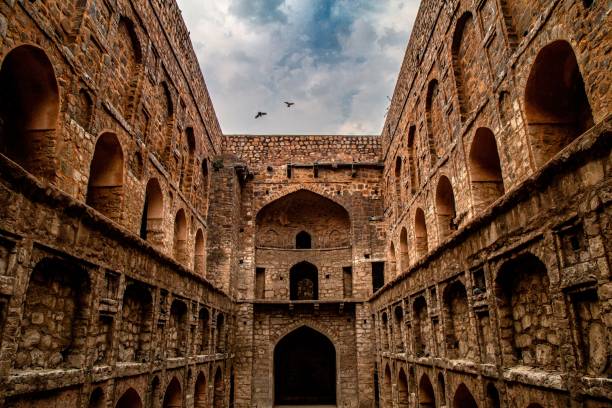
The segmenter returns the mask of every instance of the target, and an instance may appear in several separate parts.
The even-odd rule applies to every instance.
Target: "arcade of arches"
[[[0,1],[0,407],[157,408],[235,408],[303,406],[398,408],[600,408],[612,406],[612,193],[612,138],[609,1],[422,0],[381,135],[223,135],[177,2],[136,0]]]

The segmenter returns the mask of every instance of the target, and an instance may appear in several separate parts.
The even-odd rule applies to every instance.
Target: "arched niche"
[[[186,355],[188,339],[188,309],[186,304],[182,300],[174,299],[171,305],[170,312],[170,317],[167,330],[167,356],[171,358],[174,357],[181,357]]]
[[[426,255],[428,251],[428,237],[426,221],[424,212],[421,208],[417,208],[414,220],[415,246],[417,257],[422,257]]]
[[[117,360],[123,362],[145,362],[150,350],[153,319],[152,312],[152,308],[153,302],[150,290],[143,285],[138,283],[129,283],[125,290],[122,303],[122,318],[118,336],[119,346]]]
[[[165,393],[162,408],[183,408],[182,399],[182,392],[181,385],[177,378],[173,377],[166,389]]]
[[[145,199],[141,224],[140,237],[156,245],[161,245],[163,242],[163,207],[164,209],[163,195],[159,181],[155,178],[151,178],[147,184],[145,194]]]
[[[419,382],[418,399],[419,407],[424,408],[435,408],[436,406],[435,392],[434,391],[433,386],[427,374],[423,374]]]
[[[296,236],[295,241],[295,248],[298,249],[308,249],[312,248],[312,238],[310,234],[308,232],[304,231],[300,231]]]
[[[468,161],[471,183],[471,189],[474,205],[474,212],[476,216],[492,203],[505,192],[499,155],[496,140],[492,131],[487,128],[480,128],[476,130],[470,149]]]
[[[349,214],[342,206],[331,200],[316,193],[306,190],[300,190],[288,194],[268,204],[259,211],[256,217],[256,246],[261,247],[266,247],[294,249],[296,244],[295,237],[300,231],[306,231],[311,235],[311,248],[333,248],[350,246],[351,240],[351,224]],[[273,241],[268,241],[269,235],[265,232],[274,230],[278,237]],[[336,230],[339,234],[330,234]]]
[[[102,134],[98,139],[96,143],[90,167],[86,203],[108,217],[116,221],[121,220],[124,191],[124,157],[122,148],[117,136],[113,133],[108,132]]]
[[[408,237],[407,228],[403,227],[400,234],[400,266],[401,264],[400,271],[405,272],[408,268],[410,264],[409,248],[408,241]]]
[[[205,276],[205,270],[206,256],[204,235],[202,229],[198,229],[196,233],[195,241],[194,254],[194,272],[202,276]]]
[[[124,392],[117,402],[114,408],[142,408],[143,406],[142,401],[137,391],[132,388],[130,388]]]
[[[317,300],[319,297],[318,291],[319,287],[319,281],[318,270],[316,266],[308,262],[303,261],[293,266],[290,270],[290,300]]]
[[[560,40],[551,43],[540,50],[531,68],[525,90],[525,110],[529,135],[535,160],[538,167],[542,166],[580,135],[593,126],[594,122],[590,104],[587,96],[583,79],[574,51],[568,42]]]
[[[467,387],[463,383],[460,384],[455,393],[453,400],[453,408],[479,408],[473,396]]]
[[[408,384],[408,380],[405,372],[403,367],[399,369],[397,387],[398,404],[399,408],[409,408],[410,394]]]
[[[274,393],[275,405],[336,405],[336,350],[330,339],[321,333],[309,327],[302,326],[282,338],[276,345],[274,349]]]
[[[383,381],[383,395],[384,407],[393,408],[392,382],[392,378],[391,371],[389,364],[386,364],[385,367]]]
[[[29,45],[21,45],[10,51],[3,60],[0,70],[0,151],[32,174],[50,179],[54,177],[55,148],[58,141],[57,124],[60,107],[59,89],[53,67],[45,52],[40,48]]]
[[[206,378],[204,373],[200,372],[196,380],[194,391],[194,408],[208,408],[207,401],[207,387]]]
[[[174,226],[173,249],[173,253],[174,257],[177,261],[182,263],[187,260],[187,231],[188,233],[187,222],[185,212],[182,208],[177,213],[175,219]]]
[[[224,408],[225,404],[225,384],[222,371],[220,367],[217,367],[214,378],[213,399],[213,408]]]
[[[447,176],[441,176],[438,182],[435,199],[438,224],[439,240],[442,241],[458,228],[455,220],[456,214],[455,201],[455,197],[452,185]]]

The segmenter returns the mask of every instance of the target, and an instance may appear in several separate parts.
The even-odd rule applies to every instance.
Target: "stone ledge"
[[[563,391],[567,391],[565,383],[568,375],[557,372],[552,372],[526,366],[516,366],[503,371],[503,378],[508,381],[518,382],[523,384],[530,385]]]

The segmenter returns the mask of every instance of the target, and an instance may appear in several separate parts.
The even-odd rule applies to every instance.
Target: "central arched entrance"
[[[331,405],[336,404],[336,352],[333,344],[327,337],[312,329],[304,326],[295,330],[279,341],[274,350],[274,375],[275,405]]]

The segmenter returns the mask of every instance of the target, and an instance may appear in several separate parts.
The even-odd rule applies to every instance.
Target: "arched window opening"
[[[90,396],[88,407],[91,408],[104,408],[106,404],[105,399],[104,390],[100,387],[96,387]]]
[[[126,391],[124,393],[120,398],[117,403],[115,407],[118,408],[142,408],[143,406],[142,401],[138,393],[132,387]]]
[[[183,301],[176,299],[171,303],[170,316],[167,333],[167,337],[168,341],[167,346],[167,356],[171,358],[176,357],[181,357],[185,356],[187,349],[187,306]]]
[[[124,293],[122,305],[122,317],[119,339],[118,361],[125,362],[142,362],[146,361],[150,350],[152,327],[152,297],[149,290],[143,286],[139,284],[132,283],[127,286]]]
[[[389,276],[391,279],[396,276],[397,272],[396,252],[394,243],[392,241],[388,250],[387,259],[389,272]]]
[[[414,229],[415,233],[415,246],[417,257],[422,257],[426,255],[428,251],[428,236],[427,229],[424,212],[421,208],[417,208],[415,215],[415,225]]]
[[[209,185],[209,168],[208,159],[204,158],[202,162],[201,169],[201,173],[199,186],[196,186],[199,191],[196,195],[196,199],[197,207],[201,215],[205,215],[208,207]]]
[[[221,368],[218,367],[215,373],[214,379],[213,402],[213,408],[224,408],[225,400],[225,384]]]
[[[429,349],[427,345],[427,340],[430,334],[429,331],[428,319],[427,304],[424,296],[419,296],[414,300],[413,307],[413,321],[414,339],[415,343],[414,348],[416,356],[429,356]]]
[[[555,41],[545,47],[539,52],[531,69],[525,91],[525,106],[528,128],[536,164],[539,168],[580,135],[593,126],[594,122],[583,79],[573,50],[570,44],[565,41]]]
[[[484,68],[480,62],[480,52],[477,46],[481,42],[477,37],[473,16],[470,12],[466,12],[458,19],[453,37],[452,46],[452,55],[453,67],[459,103],[461,118],[466,119],[477,107],[482,95],[481,89],[484,89],[482,82],[484,76],[481,68]]]
[[[389,350],[390,346],[388,336],[388,320],[387,313],[383,312],[381,316],[381,323],[382,323],[380,328],[381,336],[381,346],[383,351]]]
[[[445,176],[441,176],[438,182],[436,193],[436,205],[438,224],[439,240],[442,241],[457,229],[455,199],[453,189],[450,180]]]
[[[394,322],[395,330],[394,328],[395,340],[395,351],[399,353],[403,353],[405,351],[404,342],[403,328],[404,324],[404,314],[402,306],[400,304],[394,308]]]
[[[111,100],[113,104],[117,109],[125,118],[129,119],[134,112],[136,99],[136,89],[140,75],[139,75],[142,64],[142,50],[133,22],[126,17],[122,16],[119,21],[117,35],[113,52],[115,59],[113,66],[114,72],[113,79],[118,86],[113,87],[109,87]]]
[[[160,107],[158,112],[159,122],[159,131],[154,133],[158,136],[157,137],[154,144],[154,148],[157,155],[166,168],[170,168],[170,158],[174,156],[173,152],[172,152],[175,141],[174,135],[175,127],[175,109],[171,91],[167,82],[161,81],[158,88]]]
[[[497,389],[493,384],[494,383],[489,383],[486,388],[487,407],[491,408],[500,408],[501,406],[500,398],[499,393]]]
[[[200,372],[196,380],[194,392],[194,408],[207,408],[207,388],[206,379],[204,373]]]
[[[187,260],[187,223],[185,213],[183,209],[179,209],[175,218],[174,229],[174,237],[173,252],[174,258],[179,262],[184,264]]]
[[[383,392],[384,396],[383,398],[384,404],[384,408],[393,408],[392,381],[391,371],[388,363],[385,367],[383,382]]]
[[[58,87],[53,66],[44,51],[34,46],[22,45],[9,52],[4,59],[0,72],[0,151],[32,174],[52,179],[54,174],[54,165],[55,149],[58,139],[56,132],[60,100]]]
[[[436,163],[439,158],[443,156],[448,145],[448,132],[445,126],[445,114],[443,108],[443,102],[440,93],[438,81],[434,78],[428,85],[426,100],[426,117],[428,136],[428,146],[430,151],[432,166]]]
[[[394,180],[395,188],[395,196],[396,202],[401,209],[402,203],[402,185],[401,187],[402,179],[402,157],[398,156],[396,159],[395,166]]]
[[[183,152],[183,167],[180,169],[181,173],[179,185],[181,190],[188,196],[190,196],[193,179],[193,173],[195,162],[196,141],[193,128],[188,126],[185,131],[185,146],[187,150]]]
[[[163,403],[163,408],[183,408],[182,399],[182,391],[181,386],[177,378],[173,377],[168,386],[165,393]]]
[[[549,291],[550,284],[546,266],[534,255],[526,253],[503,264],[498,274],[495,284],[496,297],[499,301],[499,318],[504,364],[509,365],[516,364],[552,370],[558,369],[560,364],[559,343],[554,340],[558,335],[555,326],[549,323],[555,320],[553,303]]]
[[[439,373],[437,379],[438,385],[438,389],[440,397],[441,405],[446,405],[446,394],[445,381],[443,373]]]
[[[410,183],[411,193],[415,194],[418,188],[419,184],[418,165],[418,159],[415,140],[416,130],[416,126],[412,125],[409,129],[408,138],[408,160]]]
[[[201,229],[198,229],[196,233],[195,245],[194,252],[194,269],[195,273],[205,277],[205,261],[206,263],[205,254],[205,246],[204,235]]]
[[[403,367],[399,369],[397,389],[398,391],[398,404],[399,408],[408,408],[410,399],[409,398],[409,394],[408,381]]]
[[[400,258],[401,272],[405,272],[409,268],[410,262],[409,254],[408,237],[407,231],[405,227],[401,229],[400,238]]]
[[[84,354],[89,312],[90,282],[87,272],[74,264],[60,259],[45,258],[35,266],[29,281],[25,297],[21,326],[21,335],[18,339],[17,350],[12,366],[18,370],[29,369],[81,368],[84,363]],[[45,338],[54,339],[49,346],[43,343]]]
[[[149,241],[155,245],[159,245],[163,244],[163,194],[159,183],[157,179],[154,178],[149,180],[146,187],[145,198],[140,234],[141,238]]]
[[[453,408],[479,408],[473,396],[466,386],[462,383],[458,387],[453,399]]]
[[[470,326],[469,315],[469,308],[467,298],[467,293],[465,287],[460,281],[456,281],[447,286],[444,291],[443,296],[444,305],[443,309],[445,316],[446,330],[446,347],[449,358],[473,358],[470,348],[470,335],[469,330]]]
[[[226,336],[225,319],[223,314],[219,313],[217,316],[216,325],[216,349],[217,353],[221,353],[225,352],[226,344]]]
[[[318,300],[318,270],[315,265],[305,262],[300,262],[292,267],[290,270],[290,300]]]
[[[304,231],[300,231],[296,236],[296,249],[311,249],[312,247],[311,235]]]
[[[158,376],[155,376],[152,380],[150,384],[149,402],[151,407],[155,408],[159,406],[160,398],[161,398],[160,391],[160,381]]]
[[[106,216],[116,221],[120,220],[122,212],[123,196],[123,184],[124,158],[122,149],[116,135],[112,133],[104,133],[99,137],[95,147],[93,157],[91,162],[87,194],[86,203]]]
[[[428,376],[425,373],[421,378],[419,385],[418,399],[419,403],[419,407],[424,408],[436,408],[436,403],[434,390],[431,382]]]
[[[491,130],[487,128],[479,128],[476,132],[470,149],[469,158],[469,167],[472,193],[474,204],[474,211],[476,215],[481,212],[505,192],[504,187],[500,162],[495,136]]]

